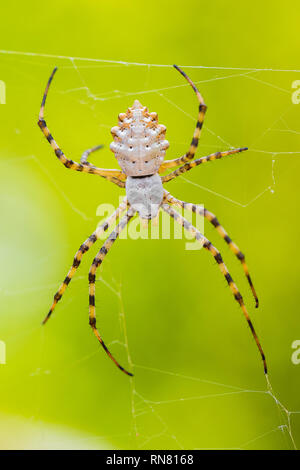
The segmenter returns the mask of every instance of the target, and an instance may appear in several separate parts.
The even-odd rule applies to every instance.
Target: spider
[[[175,69],[184,77],[194,90],[199,104],[197,121],[192,140],[188,150],[183,156],[170,160],[163,160],[170,143],[165,139],[166,127],[158,123],[157,113],[150,112],[136,99],[132,106],[118,116],[118,126],[111,128],[113,139],[110,148],[118,161],[121,170],[99,168],[91,164],[88,160],[90,154],[103,146],[96,146],[84,152],[79,163],[67,158],[50,133],[44,118],[44,108],[50,85],[57,70],[57,66],[51,74],[44,93],[39,115],[38,125],[53,149],[58,159],[66,168],[101,176],[121,187],[126,189],[126,197],[112,215],[89,236],[76,253],[70,270],[56,293],[51,308],[43,321],[44,325],[50,317],[56,305],[61,298],[80,264],[83,256],[106,231],[126,212],[108,237],[93,261],[89,271],[89,323],[95,335],[106,353],[119,369],[129,376],[134,375],[121,366],[107,348],[96,326],[95,303],[95,283],[97,270],[120,233],[137,213],[142,221],[155,218],[161,209],[193,235],[214,258],[227,282],[247,321],[263,361],[264,373],[268,374],[265,356],[259,340],[249,316],[242,297],[227,268],[218,249],[187,220],[174,209],[175,206],[189,210],[202,216],[212,224],[240,262],[253,294],[257,308],[258,299],[245,261],[245,257],[223,228],[214,214],[202,206],[177,199],[163,188],[163,184],[168,182],[199,165],[247,150],[246,147],[233,149],[194,159],[207,108],[200,93],[190,78],[178,66],[174,65]],[[159,176],[168,169],[179,167],[165,176]]]

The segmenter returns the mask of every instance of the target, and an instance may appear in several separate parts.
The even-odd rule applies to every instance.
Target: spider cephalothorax
[[[165,139],[166,127],[158,123],[158,117],[156,112],[149,113],[148,109],[142,106],[138,100],[135,100],[133,106],[128,109],[126,113],[119,114],[119,125],[112,128],[111,131],[114,141],[110,144],[110,148],[115,155],[122,170],[128,176],[141,176],[152,175],[158,171],[164,159],[166,149],[169,147],[169,143]]]
[[[71,268],[56,294],[50,310],[43,323],[49,319],[57,303],[61,298],[80,264],[83,256],[101,236],[103,232],[108,230],[127,209],[126,213],[112,231],[94,259],[89,272],[89,322],[95,335],[107,354],[119,368],[128,375],[133,375],[121,366],[108,350],[96,326],[95,303],[95,290],[96,272],[116,239],[137,212],[142,219],[150,219],[156,216],[160,208],[192,234],[195,239],[214,257],[235,299],[238,303],[248,323],[264,363],[264,372],[268,373],[265,357],[242,297],[227,268],[218,249],[195,227],[175,210],[173,206],[192,211],[202,216],[212,224],[240,262],[252,291],[257,307],[258,299],[245,261],[245,257],[220,224],[216,216],[201,205],[197,205],[179,200],[163,189],[163,184],[202,164],[247,150],[245,147],[214,153],[194,160],[207,107],[201,95],[195,85],[178,66],[174,66],[186,79],[196,94],[199,104],[197,121],[192,140],[187,152],[183,156],[170,160],[164,160],[165,152],[169,145],[165,137],[166,127],[157,123],[157,113],[151,113],[136,100],[131,108],[125,113],[119,115],[119,125],[111,129],[114,141],[110,146],[117,159],[122,170],[98,168],[88,161],[89,155],[103,146],[94,147],[84,152],[79,163],[67,158],[53,138],[44,119],[44,109],[49,87],[57,69],[55,68],[48,82],[42,102],[38,124],[54,151],[57,157],[66,168],[101,176],[123,188],[126,188],[126,198],[116,210],[80,247],[76,254]],[[180,167],[161,178],[160,174],[173,167]]]

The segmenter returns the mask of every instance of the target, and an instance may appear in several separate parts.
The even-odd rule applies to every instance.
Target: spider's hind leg
[[[267,366],[265,356],[261,345],[247,310],[243,300],[242,296],[232,278],[224,262],[220,253],[205,236],[200,233],[190,222],[183,217],[175,210],[167,204],[163,204],[162,209],[167,213],[177,222],[181,225],[195,237],[195,239],[199,241],[205,249],[211,253],[218,265],[221,272],[225,278],[234,297],[240,306],[250,329],[259,351],[263,362],[264,368],[264,373],[267,374]]]
[[[189,203],[180,200],[176,198],[166,191],[165,192],[165,196],[166,200],[169,204],[174,205],[193,212],[202,216],[205,218],[215,227],[219,234],[225,241],[228,245],[230,249],[235,255],[241,263],[246,277],[250,286],[253,296],[255,300],[255,305],[257,309],[259,301],[251,278],[249,272],[248,267],[246,263],[244,254],[240,251],[239,247],[235,244],[229,236],[226,231],[220,223],[215,215],[202,206]]]
[[[80,247],[76,254],[72,265],[65,279],[56,293],[51,307],[47,315],[43,320],[42,324],[46,323],[50,317],[56,305],[61,298],[66,289],[78,268],[81,262],[83,256],[99,238],[119,217],[122,212],[126,210],[127,204],[127,199],[125,198],[124,200],[112,215],[99,227],[96,230]]]
[[[109,250],[121,232],[136,213],[134,209],[130,208],[117,226],[107,239],[102,247],[94,259],[89,272],[89,323],[95,335],[106,353],[121,371],[128,375],[132,376],[133,375],[122,367],[111,354],[104,342],[96,326],[95,303],[95,290],[96,272],[98,268],[102,263]]]

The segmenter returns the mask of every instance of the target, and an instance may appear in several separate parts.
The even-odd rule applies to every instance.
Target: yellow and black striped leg
[[[107,354],[116,365],[119,369],[129,376],[133,375],[122,367],[116,360],[112,355],[106,346],[96,326],[95,303],[95,289],[96,273],[97,269],[102,263],[109,250],[121,232],[132,218],[136,212],[134,209],[130,208],[114,230],[110,235],[94,259],[89,272],[89,323],[92,328],[95,335],[103,348]]]
[[[175,205],[184,209],[191,211],[200,215],[206,218],[216,229],[220,235],[225,241],[228,245],[231,250],[240,261],[249,284],[254,298],[256,308],[258,307],[259,303],[257,295],[246,263],[244,254],[240,251],[239,247],[233,242],[226,231],[219,222],[216,216],[211,212],[202,206],[189,203],[180,200],[174,197],[165,191],[166,199],[171,205]]]
[[[213,161],[220,158],[238,153],[248,150],[248,148],[244,147],[246,148],[239,148],[226,151],[222,152],[217,152],[201,158],[197,159],[192,162],[184,164],[184,165],[172,172],[167,175],[162,177],[162,183],[165,183],[179,176],[195,167],[207,162]]]
[[[193,159],[195,155],[198,145],[198,143],[203,125],[204,120],[207,107],[204,102],[203,98],[195,85],[189,77],[176,65],[174,65],[175,69],[179,71],[188,82],[191,86],[196,94],[199,104],[199,108],[197,121],[193,136],[188,152],[183,156],[179,158],[172,160],[168,160],[163,162],[159,170],[159,173],[163,173],[166,169],[180,165]]]
[[[72,265],[65,279],[56,293],[51,307],[47,315],[42,323],[45,324],[50,317],[56,305],[61,298],[66,289],[78,268],[81,262],[83,256],[99,238],[101,234],[108,230],[109,227],[120,217],[121,213],[125,211],[127,207],[127,199],[125,198],[116,211],[101,225],[97,229],[80,247],[76,254]]]
[[[71,169],[77,171],[100,175],[105,178],[123,188],[125,187],[125,183],[126,177],[120,170],[102,169],[89,164],[88,165],[80,163],[75,162],[67,158],[54,139],[49,130],[47,126],[46,122],[44,118],[44,112],[46,100],[48,93],[50,85],[57,70],[57,66],[53,71],[50,77],[45,90],[40,110],[38,124],[41,130],[53,149],[57,157],[60,161],[66,168]]]
[[[259,340],[244,303],[243,299],[226,266],[223,261],[222,257],[220,253],[205,236],[200,233],[194,226],[171,207],[167,204],[163,204],[161,208],[188,231],[194,235],[195,239],[199,241],[207,251],[208,251],[212,254],[218,265],[230,288],[235,299],[239,304],[247,321],[262,358],[264,367],[264,373],[267,374],[267,366],[265,356]]]

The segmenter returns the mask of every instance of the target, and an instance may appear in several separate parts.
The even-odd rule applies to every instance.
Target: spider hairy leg
[[[43,97],[40,110],[39,117],[39,121],[42,121],[44,118],[44,113],[45,105],[49,89],[54,76],[58,69],[58,67],[55,67],[52,72],[46,86]]]
[[[119,170],[98,168],[90,164],[86,164],[78,163],[72,160],[67,158],[52,136],[47,126],[44,116],[45,105],[49,89],[54,76],[57,70],[57,67],[55,67],[48,81],[43,97],[40,110],[38,124],[45,137],[53,149],[58,159],[66,168],[71,169],[76,171],[99,175],[105,178],[123,188],[125,187],[124,179],[127,177]]]
[[[91,163],[87,161],[90,154],[103,148],[105,146],[101,145],[98,145],[84,151],[80,159],[80,163],[83,164],[87,165],[91,165]]]
[[[180,165],[193,159],[195,155],[197,149],[200,136],[204,121],[205,115],[207,108],[202,96],[197,88],[190,78],[186,75],[184,71],[180,69],[181,68],[174,64],[174,68],[181,73],[182,76],[186,79],[193,89],[196,94],[199,103],[198,116],[193,136],[188,152],[183,156],[173,160],[168,160],[163,162],[159,170],[160,173],[164,171],[169,168]]]
[[[264,372],[267,376],[267,368],[266,359],[261,345],[247,310],[244,303],[243,299],[226,266],[219,251],[215,248],[209,240],[203,235],[189,222],[176,211],[167,204],[163,204],[162,209],[167,213],[177,222],[181,225],[188,231],[193,234],[196,240],[200,242],[204,248],[212,254],[218,265],[221,272],[225,278],[230,288],[235,299],[239,304],[245,317],[254,339],[261,356],[263,362],[264,368]]]
[[[119,369],[126,374],[133,377],[133,374],[129,372],[120,365],[110,352],[104,342],[96,326],[95,303],[95,290],[96,272],[98,268],[102,263],[109,250],[121,232],[126,226],[135,214],[136,212],[134,209],[130,208],[114,230],[110,235],[94,259],[89,272],[89,323],[95,335],[106,353]]]
[[[166,198],[169,204],[174,205],[198,214],[204,217],[215,227],[219,234],[225,241],[228,245],[230,249],[240,261],[249,284],[255,301],[255,307],[257,308],[259,304],[259,301],[251,278],[249,272],[248,267],[245,261],[245,256],[240,250],[238,246],[233,242],[226,231],[219,222],[216,216],[211,212],[202,206],[189,203],[180,200],[176,198],[166,191],[165,192]]]
[[[82,260],[83,255],[86,253],[99,238],[120,216],[126,209],[127,205],[127,200],[126,197],[117,209],[104,223],[100,225],[92,235],[81,245],[79,249],[75,255],[73,263],[65,279],[56,293],[51,307],[47,315],[43,321],[42,324],[46,323],[52,314],[54,310],[56,305],[61,298],[76,272]]]
[[[212,161],[223,158],[223,157],[239,153],[248,150],[247,146],[242,148],[233,149],[226,151],[220,152],[216,152],[207,156],[202,157],[191,162],[185,164],[167,175],[162,177],[162,182],[164,183],[168,182],[173,179],[198,166],[204,163]]]

